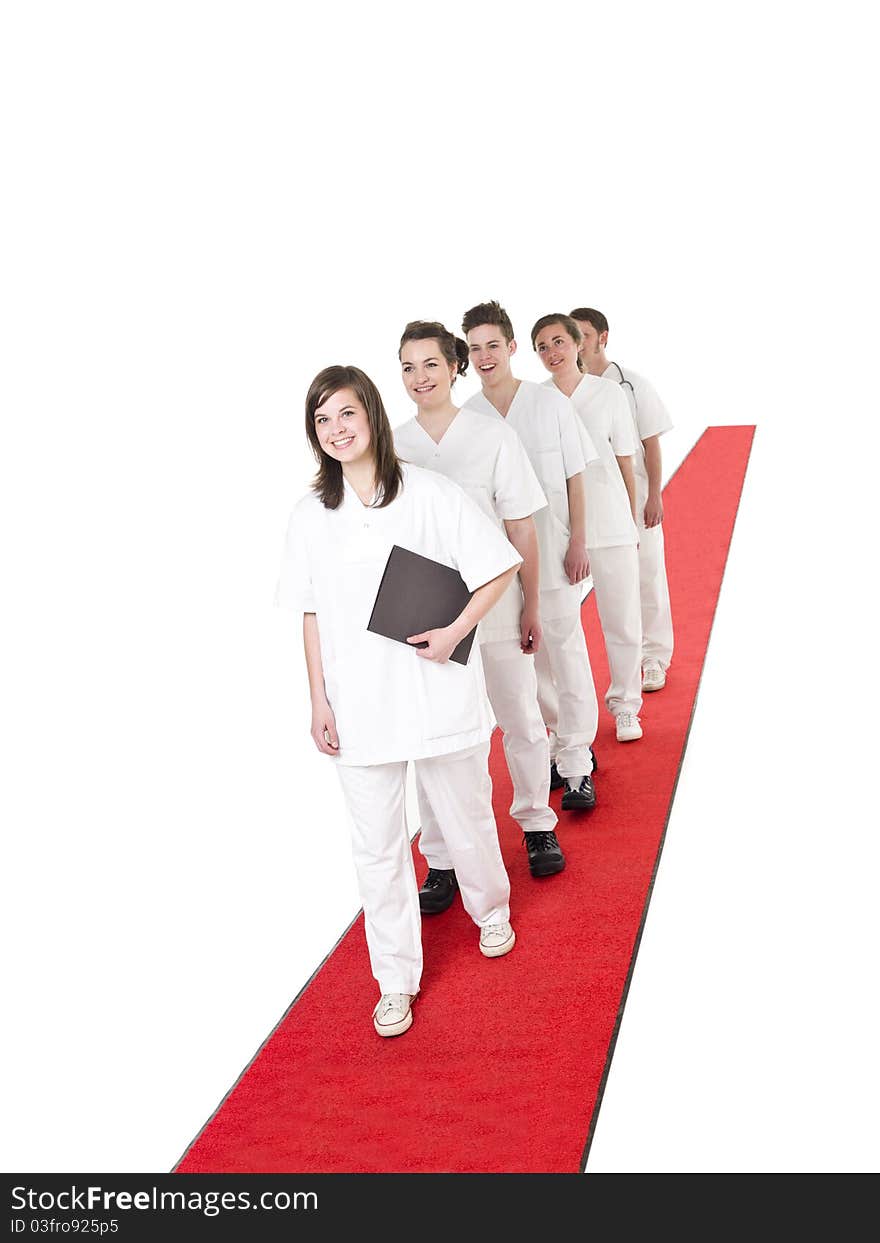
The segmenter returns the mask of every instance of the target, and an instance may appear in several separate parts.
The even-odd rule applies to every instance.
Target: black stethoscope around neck
[[[634,388],[631,382],[625,376],[620,365],[616,362],[612,362],[608,365],[616,368],[620,377],[619,383],[621,387],[628,387],[632,393],[633,401],[636,411],[638,410],[638,404]]]

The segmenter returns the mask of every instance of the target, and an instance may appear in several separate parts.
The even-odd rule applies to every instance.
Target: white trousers
[[[634,544],[606,548],[588,549],[597,608],[605,643],[611,681],[605,696],[606,707],[615,716],[623,710],[638,714],[642,704],[641,680],[642,642],[641,607],[638,552]]]
[[[561,777],[574,777],[591,774],[592,768],[590,750],[597,732],[599,710],[581,618],[579,594],[568,594],[570,605],[567,613],[559,617],[554,607],[544,608],[545,593],[542,593],[543,642],[535,658],[539,701],[544,722],[550,732],[550,754]],[[546,593],[557,598],[558,593]]]
[[[670,665],[673,651],[673,629],[665,561],[663,528],[662,524],[652,528],[639,527],[639,567],[642,625],[642,661],[652,659],[658,661],[664,670]]]
[[[539,705],[534,657],[523,653],[517,639],[484,642],[480,649],[488,699],[503,736],[503,746],[513,788],[513,800],[509,812],[525,832],[552,831],[557,823],[556,813],[549,807],[549,777],[550,755],[547,734]],[[444,848],[443,838],[430,802],[420,784],[417,773],[416,781],[421,819],[419,849],[431,867],[445,869],[453,867],[449,850]]]
[[[413,995],[418,993],[422,969],[421,919],[405,809],[406,761],[381,765],[336,767],[350,816],[352,851],[365,918],[365,930],[372,971],[382,993],[398,992]],[[455,869],[465,909],[479,927],[509,919],[509,881],[501,855],[491,801],[487,743],[458,752],[414,761],[417,784],[428,796]]]

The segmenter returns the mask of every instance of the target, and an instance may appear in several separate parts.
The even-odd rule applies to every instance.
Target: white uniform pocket
[[[476,731],[481,727],[480,701],[473,691],[473,675],[469,669],[454,662],[440,664],[415,656],[419,661],[421,672],[420,681],[426,725],[426,737],[431,741]],[[479,658],[476,650],[472,649],[470,660]]]

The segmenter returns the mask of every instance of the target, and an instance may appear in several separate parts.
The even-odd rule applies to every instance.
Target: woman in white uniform
[[[514,947],[515,935],[509,920],[509,881],[500,853],[491,802],[488,755],[492,721],[487,707],[478,644],[465,667],[448,659],[455,646],[490,609],[516,575],[520,555],[457,486],[438,475],[398,462],[384,405],[372,381],[358,368],[334,366],[323,370],[312,383],[306,401],[306,433],[320,467],[311,492],[296,505],[290,519],[277,602],[303,615],[303,633],[312,707],[311,735],[319,751],[333,759],[351,818],[352,849],[363,906],[371,967],[382,994],[372,1017],[381,1036],[399,1035],[412,1024],[411,1003],[419,990],[422,962],[419,903],[405,815],[405,765],[413,759],[419,781],[427,791],[454,863],[465,908],[480,929],[479,949],[487,957],[500,957]],[[366,630],[388,556],[394,543],[456,568],[474,595],[452,625],[409,637],[406,645]]]
[[[488,302],[470,308],[461,320],[472,362],[479,375],[482,388],[464,406],[505,422],[518,433],[549,503],[534,515],[540,549],[540,605],[543,639],[535,658],[539,702],[544,720],[550,732],[551,789],[565,786],[561,802],[562,810],[588,810],[595,806],[593,743],[596,735],[599,711],[581,619],[582,583],[590,573],[585,534],[584,449],[593,461],[598,457],[579,421],[571,401],[556,389],[514,377],[510,361],[517,348],[511,320],[498,302]]]
[[[541,643],[538,543],[533,514],[547,503],[520,439],[510,427],[453,404],[451,385],[468,367],[468,345],[437,322],[413,321],[405,327],[399,348],[403,382],[419,413],[394,431],[396,449],[401,458],[445,475],[461,486],[521,554],[521,572],[481,624],[478,635],[490,704],[503,735],[503,746],[514,792],[510,813],[523,830],[531,875],[542,877],[560,872],[566,863],[555,833],[557,815],[549,806],[549,744],[538,701],[534,656]],[[429,914],[445,909],[454,898],[455,871],[425,792],[420,790],[419,805],[422,818],[420,848],[430,867],[421,892],[422,910]]]
[[[598,612],[605,642],[611,680],[604,702],[615,719],[617,741],[633,741],[643,736],[638,713],[642,707],[641,676],[641,651],[642,645],[637,526],[635,520],[635,484],[632,461],[635,450],[635,439],[628,406],[618,387],[610,381],[581,372],[577,355],[582,337],[576,322],[565,314],[551,314],[536,321],[531,334],[533,347],[552,378],[546,382],[570,398],[600,458],[588,464],[585,475],[588,549]]]

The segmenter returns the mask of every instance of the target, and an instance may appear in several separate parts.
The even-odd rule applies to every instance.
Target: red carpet
[[[675,629],[675,656],[664,691],[644,697],[642,741],[619,745],[604,710],[596,742],[598,807],[592,814],[560,813],[559,836],[568,860],[562,875],[532,880],[519,831],[507,815],[511,791],[497,731],[491,748],[495,808],[512,886],[511,909],[518,942],[510,956],[490,961],[479,954],[477,932],[457,901],[447,913],[423,921],[425,971],[412,1029],[403,1037],[382,1041],[373,1031],[369,1015],[376,1000],[360,915],[181,1159],[176,1172],[578,1172],[602,1089],[685,745],[754,432],[752,427],[708,428],[664,490],[667,563]],[[591,596],[584,604],[584,620],[599,698],[607,685],[607,665]],[[561,791],[550,796],[558,811]],[[419,877],[426,868],[416,852]]]

